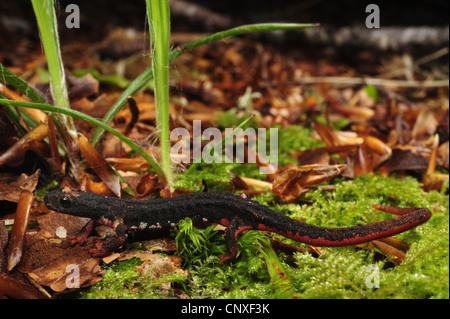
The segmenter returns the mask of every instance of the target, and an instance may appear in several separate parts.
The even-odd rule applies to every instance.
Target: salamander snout
[[[73,201],[70,195],[64,192],[59,190],[55,190],[50,192],[45,195],[44,200],[45,203],[48,208],[57,211],[62,212],[66,209],[73,207]]]

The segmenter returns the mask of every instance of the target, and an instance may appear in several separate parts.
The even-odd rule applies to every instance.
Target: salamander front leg
[[[95,248],[90,250],[92,257],[104,257],[108,256],[123,245],[126,241],[126,235],[125,228],[124,224],[120,223],[114,226],[115,236],[110,239],[106,241],[99,241],[95,244]]]
[[[88,237],[92,232],[95,226],[95,222],[94,220],[90,220],[89,222],[85,224],[79,233],[73,235],[68,238],[70,245],[73,246],[77,244],[83,244],[87,241]]]
[[[82,245],[86,243],[90,234],[91,234],[96,226],[101,225],[106,225],[114,229],[115,233],[113,237],[104,241],[100,240],[95,243],[95,247],[90,250],[92,257],[106,257],[119,248],[125,243],[126,239],[126,233],[124,224],[120,221],[111,222],[111,221],[104,219],[98,220],[90,220],[82,229],[79,233],[69,237],[68,239],[71,246],[78,244]]]
[[[226,255],[221,255],[221,258],[219,262],[219,265],[223,263],[228,260],[235,259],[239,251],[238,247],[237,238],[240,233],[246,230],[252,229],[252,226],[246,226],[240,220],[235,218],[228,224],[225,230],[225,239],[228,251]]]

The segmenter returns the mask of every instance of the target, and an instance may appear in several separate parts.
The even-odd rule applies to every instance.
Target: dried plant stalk
[[[37,184],[40,170],[37,170],[36,173],[30,176],[23,174],[20,179],[20,187],[22,191],[20,197],[15,216],[13,229],[7,250],[7,270],[10,271],[20,262],[23,254],[23,247],[25,235],[28,224],[29,216],[34,198],[33,192]]]

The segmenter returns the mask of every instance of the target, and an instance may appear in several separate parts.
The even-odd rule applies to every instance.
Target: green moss
[[[260,232],[254,231],[248,231],[241,236],[238,243],[240,250],[238,257],[235,262],[228,262],[218,267],[219,258],[215,255],[211,255],[207,258],[198,262],[189,269],[190,274],[189,281],[186,292],[193,298],[224,299],[236,298],[241,299],[268,298],[266,299],[281,298],[290,298],[295,293],[293,285],[286,271],[287,265],[280,259],[271,247],[267,237]]]
[[[352,247],[334,248],[321,248],[324,252],[318,259],[307,253],[297,254],[293,258],[279,254],[280,264],[286,271],[288,283],[294,288],[296,297],[309,298],[449,298],[449,275],[448,196],[434,191],[429,193],[422,191],[421,184],[412,178],[400,179],[366,175],[359,177],[353,181],[345,181],[337,184],[335,192],[325,192],[318,190],[309,193],[306,198],[311,204],[280,204],[273,194],[258,195],[255,199],[279,212],[312,224],[330,227],[341,227],[369,223],[394,217],[392,215],[372,209],[371,204],[379,204],[406,207],[427,207],[434,213],[429,222],[405,233],[395,236],[412,245],[404,262],[399,266],[392,266],[387,258],[380,260],[374,256],[376,251]],[[246,236],[268,236],[258,232],[246,232],[240,239],[241,253],[236,261],[217,267],[217,257],[210,256],[190,269],[191,275],[188,287],[189,294],[194,298],[280,298],[280,282],[271,279],[262,255]],[[302,245],[278,236],[277,238],[291,244]]]
[[[272,236],[286,243],[306,246],[280,236],[257,231],[249,231],[242,234],[238,241],[240,252],[237,259],[218,266],[219,256],[226,251],[222,231],[214,231],[212,227],[204,229],[178,228],[179,253],[186,261],[185,266],[191,275],[185,281],[174,278],[164,278],[181,286],[191,298],[289,298],[293,296],[300,298],[383,298],[449,298],[449,196],[443,192],[424,192],[419,182],[412,178],[399,179],[368,175],[359,177],[352,181],[339,181],[334,192],[326,192],[319,189],[306,194],[304,204],[283,204],[272,194],[262,194],[254,198],[280,213],[315,225],[331,227],[342,227],[369,223],[394,217],[389,214],[372,209],[371,204],[378,204],[405,207],[428,207],[434,214],[428,222],[414,229],[396,236],[411,245],[403,263],[396,267],[386,258],[381,258],[378,251],[353,247],[331,248],[322,248],[323,253],[318,259],[307,253],[297,253],[292,256],[274,252],[268,243]],[[160,294],[157,283],[151,283],[139,277],[139,273],[133,269],[135,261],[129,261],[130,268],[114,266],[107,269],[103,281],[93,287],[84,298],[168,298]],[[130,292],[131,287],[140,287],[137,292]],[[125,287],[127,292],[119,291]]]
[[[280,166],[286,165],[292,163],[298,165],[296,158],[292,154],[292,152],[297,151],[302,151],[319,147],[323,147],[325,144],[317,138],[314,138],[313,129],[308,127],[301,126],[297,126],[293,125],[285,128],[281,128],[278,126],[279,130],[278,132],[279,160]]]
[[[134,268],[142,263],[137,257],[126,261],[114,262],[109,265],[104,266],[105,271],[103,275],[103,280],[92,286],[85,292],[81,293],[81,298],[86,299],[154,299],[171,298],[171,294],[163,293],[160,289],[161,285],[168,283],[182,283],[186,278],[180,274],[172,274],[160,277],[156,280],[152,280],[148,274],[142,274]]]
[[[210,164],[201,164],[200,168],[192,171],[188,174],[180,174],[176,176],[176,181],[173,186],[176,188],[190,189],[194,192],[201,192],[205,190],[212,191],[218,191],[227,190],[231,188],[233,176],[229,173],[237,164],[220,164],[212,163]]]
[[[180,221],[175,230],[175,237],[177,248],[177,255],[183,258],[184,262],[184,267],[189,267],[201,260],[205,259],[210,255],[215,255],[224,254],[226,250],[223,239],[220,235],[218,231],[214,231],[215,225],[212,225],[204,229],[195,228],[191,219],[187,218]]]
[[[307,195],[308,199],[315,201],[311,206],[303,205],[307,212],[306,221],[313,224],[331,227],[339,227],[372,222],[393,217],[388,214],[371,209],[369,205],[378,204],[405,207],[428,207],[433,213],[432,218],[426,223],[414,229],[396,236],[411,245],[404,262],[399,266],[383,269],[383,263],[375,262],[372,254],[365,251],[356,251],[352,248],[326,248],[327,253],[317,259],[305,254],[295,256],[298,268],[291,268],[291,276],[297,280],[297,288],[304,298],[448,298],[449,294],[449,219],[448,215],[449,211],[448,196],[434,191],[427,193],[422,190],[421,184],[412,178],[401,179],[372,176],[361,176],[354,181],[342,182],[336,186],[336,192],[325,193],[318,190]],[[368,288],[365,281],[368,277],[368,267],[373,264],[379,272],[380,288]]]

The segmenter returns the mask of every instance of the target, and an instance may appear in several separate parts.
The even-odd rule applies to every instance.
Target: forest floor
[[[278,129],[277,172],[266,175],[259,172],[264,163],[203,163],[187,174],[188,163],[176,167],[175,191],[171,193],[147,163],[113,135],[105,134],[97,148],[103,159],[120,172],[124,180],[117,182],[125,197],[141,200],[197,192],[217,190],[249,194],[254,199],[280,213],[317,226],[346,227],[390,219],[392,215],[375,210],[372,205],[428,208],[433,214],[428,222],[390,240],[340,248],[311,247],[271,233],[248,231],[239,238],[240,253],[237,259],[218,266],[219,256],[225,249],[222,228],[191,229],[187,220],[168,233],[154,235],[152,240],[124,245],[122,250],[106,259],[90,257],[89,250],[94,243],[71,247],[58,231],[62,226],[69,235],[80,230],[87,220],[57,213],[45,208],[43,197],[48,190],[57,186],[64,186],[115,197],[108,183],[101,180],[93,167],[86,166],[77,178],[71,175],[67,159],[62,157],[59,169],[46,143],[25,143],[25,147],[13,148],[29,128],[22,122],[23,132],[11,120],[5,107],[0,106],[0,270],[16,283],[25,296],[101,298],[436,298],[449,298],[449,199],[448,195],[449,143],[448,50],[417,53],[384,53],[368,50],[345,52],[332,48],[298,47],[294,44],[277,46],[241,37],[215,43],[184,54],[171,66],[171,129],[182,128],[193,134],[193,121],[201,120],[201,130],[211,127],[234,128],[251,115],[255,115],[247,127]],[[94,43],[78,41],[62,47],[64,65],[67,72],[71,108],[101,119],[131,81],[151,65],[145,35],[128,29],[117,28],[106,38]],[[156,113],[153,93],[150,85],[139,92],[115,118],[112,126],[158,158],[155,121]],[[0,61],[51,101],[45,56],[39,45],[24,39],[14,51],[0,51]],[[22,173],[36,178],[28,230],[20,263],[7,273],[6,268],[12,250],[7,248],[17,206],[23,193]],[[79,265],[81,288],[68,287],[68,265]],[[93,125],[76,119],[78,133],[90,140],[95,130]],[[191,40],[198,35],[173,33],[174,46]],[[3,84],[1,94],[7,96],[12,87]],[[256,150],[246,145],[246,155]]]

